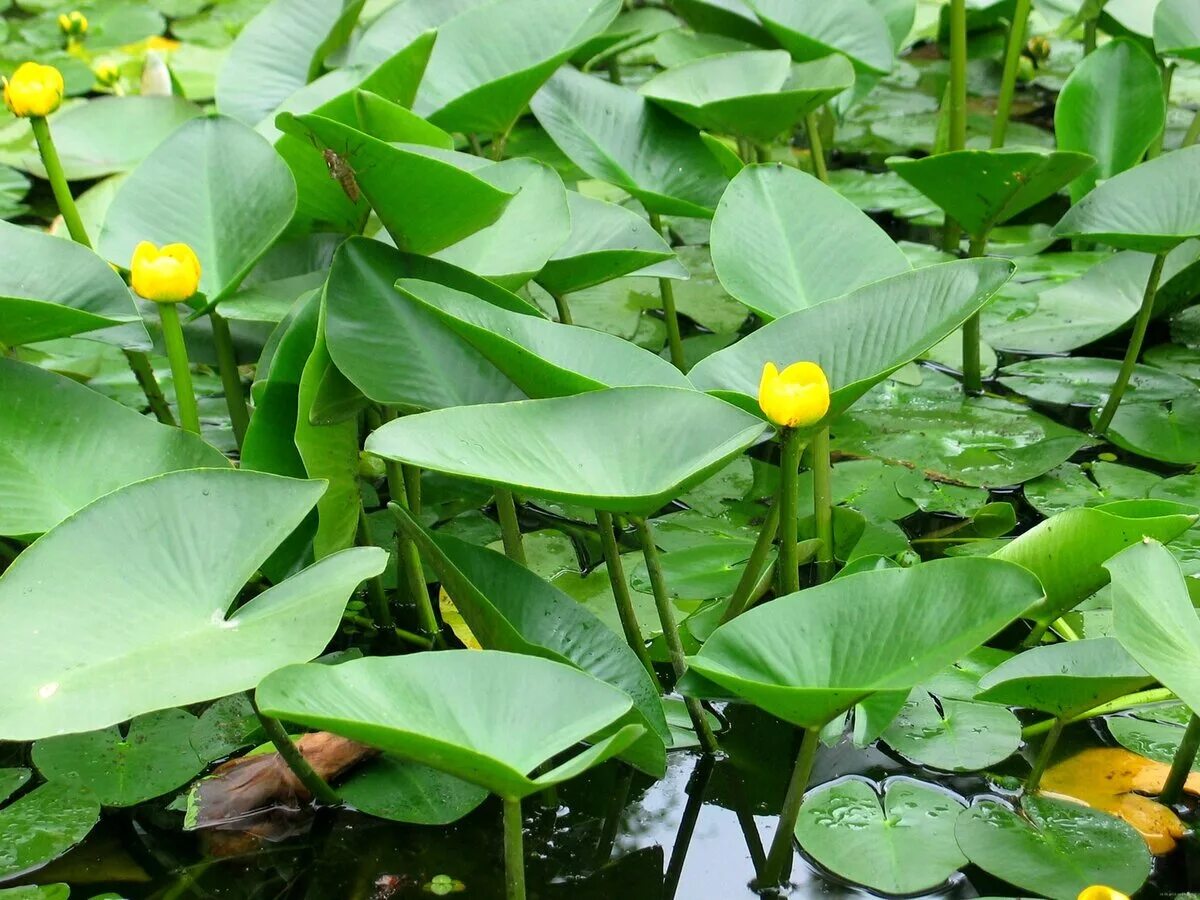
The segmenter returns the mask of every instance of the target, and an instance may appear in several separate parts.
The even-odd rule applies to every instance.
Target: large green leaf
[[[761,25],[754,11],[745,0],[675,0],[671,6],[695,31],[725,36],[755,45],[769,47],[776,46],[777,42]]]
[[[612,335],[582,327],[554,323],[540,317],[513,312],[461,291],[431,282],[402,279],[395,286],[400,293],[433,314],[459,336],[468,342],[531,398],[564,396],[607,387],[654,385],[690,388],[688,378],[660,356]]]
[[[1195,523],[1196,517],[1189,508],[1167,501],[1148,500],[1144,501],[1120,501],[1099,507],[1070,509],[1039,524],[996,551],[993,557],[1020,564],[1035,574],[1045,589],[1045,600],[1026,612],[1026,617],[1042,625],[1049,624],[1105,585],[1110,578],[1102,565],[1112,556],[1148,536],[1166,542],[1182,534]]]
[[[1142,456],[1177,465],[1187,465],[1200,462],[1200,398],[1194,392],[1174,400],[1165,402],[1131,402],[1122,404],[1113,420],[1108,433],[1109,439],[1119,447]],[[1093,410],[1093,417],[1099,414],[1099,410]]]
[[[5,850],[0,856],[0,882],[37,870],[65,853],[85,838],[100,819],[100,805],[95,796],[74,786],[60,783],[47,783],[0,810],[0,846]]]
[[[296,723],[337,733],[477,784],[505,798],[518,799],[572,777],[625,749],[642,731],[641,726],[631,725],[538,777],[529,776],[539,766],[614,723],[632,708],[628,694],[569,665],[540,658],[489,650],[464,650],[386,658],[365,658],[333,666],[311,664],[285,667],[266,678],[256,691],[258,703],[265,713]]]
[[[216,102],[219,111],[252,126],[269,116],[290,96],[322,72],[325,57],[346,43],[366,0],[272,0],[239,34],[219,72],[216,84]]]
[[[1017,149],[967,150],[932,155],[921,159],[892,158],[886,162],[890,168],[932,200],[971,235],[983,236],[999,225],[1053,195],[1095,164],[1095,159],[1086,153]]]
[[[833,55],[806,63],[794,64],[788,52],[763,50],[736,52],[705,57],[661,73],[640,88],[643,95],[697,128],[720,133],[738,135],[763,143],[769,143],[794,127],[807,114],[854,84],[854,69],[843,55]]]
[[[1200,62],[1200,7],[1188,0],[1160,0],[1155,11],[1153,28],[1155,48],[1160,56],[1184,59],[1193,62]]]
[[[1059,718],[1070,718],[1116,698],[1137,691],[1155,681],[1113,638],[1092,638],[1036,647],[1019,654],[998,666],[980,680],[977,698],[981,700],[1042,711]]]
[[[392,55],[397,47],[407,46],[424,33],[437,29],[461,13],[494,0],[400,0],[376,18],[369,26],[351,50],[350,57],[351,64],[378,63]]]
[[[1057,900],[1073,900],[1087,887],[1101,884],[1130,895],[1140,888],[1150,873],[1151,859],[1142,835],[1121,819],[1068,801],[1028,795],[1021,800],[1020,815],[997,801],[985,800],[960,815],[956,827],[956,840],[968,860],[990,874],[1028,892]]]
[[[647,732],[630,749],[650,774],[660,778],[665,770],[665,747],[672,742],[659,694],[648,673],[628,644],[581,604],[522,565],[516,564],[500,554],[448,536],[426,532],[404,509],[397,512],[401,527],[418,545],[481,647],[535,656],[574,666],[627,693],[635,707],[621,722],[642,724]]]
[[[434,409],[517,399],[523,396],[519,389],[473,347],[440,322],[436,316],[394,288],[400,278],[423,277],[417,260],[379,242],[352,237],[337,250],[326,287],[326,338],[331,358],[343,374],[366,396],[379,403],[400,405],[418,409]],[[492,294],[479,294],[487,299],[506,293],[494,285]],[[476,278],[474,290],[486,291]]]
[[[953,772],[971,772],[997,765],[1017,751],[1022,743],[1020,722],[1012,712],[1003,706],[932,695],[922,688],[917,688],[881,737],[894,751],[916,764]]]
[[[806,796],[796,827],[796,836],[805,852],[837,876],[888,895],[923,893],[941,885],[967,863],[954,838],[956,820],[963,809],[962,801],[949,792],[906,778],[891,778],[878,788],[865,780],[853,778],[822,786]]]
[[[719,162],[693,129],[661,110],[637,92],[566,67],[549,80],[530,103],[538,121],[568,158],[590,175],[624,189],[654,213],[711,218],[728,180]]]
[[[202,265],[200,289],[211,303],[222,299],[235,289],[290,222],[297,205],[296,185],[291,173],[270,144],[246,125],[228,117],[208,117],[188,122],[168,138],[123,181],[107,213],[99,239],[99,252],[117,265],[128,269],[135,247],[144,239],[159,244],[186,242],[196,253]]]
[[[743,408],[756,412],[758,388],[765,362],[772,362],[781,367],[799,361],[817,361],[825,370],[832,392],[829,420],[841,415],[870,388],[935,345],[977,312],[1010,277],[1012,265],[999,260],[966,260],[926,267],[867,284],[832,302],[826,302],[785,315],[730,346],[700,361],[688,375],[698,389],[718,392]]]
[[[835,190],[793,167],[747,166],[734,179],[721,199],[712,227],[712,251],[714,267],[727,292],[765,318],[775,318],[835,298],[870,283],[912,269],[906,257],[881,228]]]
[[[417,96],[413,110],[441,127],[455,132],[506,134],[541,86],[578,46],[608,27],[622,7],[620,0],[589,0],[565,4],[557,0],[495,0],[466,11],[441,26],[427,75]]]
[[[0,222],[0,241],[5,249],[5,263],[0,272],[0,344],[10,347],[74,335],[125,323],[141,323],[141,317],[126,285],[96,254],[81,246],[31,229]]]
[[[894,45],[887,21],[879,11],[866,0],[841,0],[835,5],[822,0],[746,0],[768,32],[798,60],[811,60],[837,52],[846,55],[859,71],[884,75],[890,73],[894,65]]]
[[[647,515],[715,472],[757,440],[766,428],[762,421],[725,402],[694,390],[662,387],[629,387],[600,390],[569,397],[439,410],[392,421],[369,436],[366,447],[372,453],[432,470],[509,488],[523,495],[577,503],[608,511]],[[662,428],[672,427],[672,439],[664,442]],[[597,441],[599,434],[619,436],[619,440]]]
[[[1165,123],[1165,102],[1159,68],[1152,55],[1132,40],[1118,39],[1106,44],[1087,56],[1073,71],[1062,88],[1055,110],[1055,131],[1060,150],[1087,153],[1097,160],[1096,165],[1070,185],[1072,200],[1077,203],[1100,182],[1132,168],[1141,161],[1147,149],[1162,131]]]
[[[882,691],[904,693],[975,649],[1044,596],[1034,576],[1016,565],[980,558],[935,560],[912,568],[869,571],[845,577],[757,607],[715,630],[698,654],[688,658],[690,670],[781,718],[808,728],[820,727],[871,694]]]
[[[1160,544],[1148,539],[1129,548],[1104,563],[1112,578],[1112,602],[1116,636],[1125,648],[1142,666],[1193,710],[1200,709],[1200,624],[1177,560]]]
[[[0,432],[5,436],[0,452],[0,534],[23,535],[43,533],[102,495],[135,481],[173,470],[229,465],[222,454],[195,435],[158,423],[74,381],[27,364],[0,358],[0,394],[7,399],[0,406]]]
[[[0,738],[22,741],[99,729],[151,711],[208,700],[248,688],[282,665],[310,659],[321,653],[339,625],[348,596],[361,581],[382,571],[387,555],[377,548],[356,548],[327,558],[228,613],[237,593],[267,557],[311,509],[324,489],[323,485],[245,471],[202,469],[171,473],[135,483],[100,498],[51,531],[20,555],[0,579],[0,627],[14,648],[0,659],[0,673],[7,687],[0,701]]]

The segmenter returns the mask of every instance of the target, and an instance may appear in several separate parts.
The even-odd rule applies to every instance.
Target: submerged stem
[[[662,686],[655,671],[636,617],[617,542],[612,514],[597,509],[596,518],[606,564],[606,568],[623,631],[627,642],[649,674],[656,688],[661,692]]]
[[[682,344],[682,340],[672,280],[667,278],[659,278],[659,284],[661,301],[667,333],[670,358],[673,365],[681,371],[685,371],[686,367]],[[660,215],[655,212],[648,212],[649,220],[652,227],[669,242],[669,236],[665,234]]]
[[[501,528],[503,544],[506,556],[511,560],[523,566],[528,566],[514,497],[511,491],[496,488],[494,492],[495,505]]]
[[[1032,0],[1017,0],[1009,32],[1004,68],[993,126],[991,145],[993,149],[1004,147],[1012,108],[1027,23],[1031,10]]]
[[[793,854],[792,845],[795,828],[811,776],[820,742],[820,728],[809,728],[804,731],[803,740],[786,793],[777,829],[760,877],[760,887],[776,887],[789,877]]]
[[[759,534],[738,584],[722,617],[721,624],[728,622],[746,610],[750,604],[777,533],[780,520],[780,506],[776,502],[770,509],[766,518],[760,526]]]
[[[780,483],[778,502],[780,525],[779,571],[782,596],[799,592],[798,529],[798,471],[804,443],[800,433],[796,429],[786,428],[781,432],[782,448]]]
[[[219,372],[237,446],[241,450],[249,424],[249,416],[240,375],[238,369],[235,350],[229,324],[214,308],[209,311],[213,339],[217,355]]]
[[[266,715],[259,710],[253,691],[249,691],[247,695],[261,726],[283,760],[301,783],[316,800],[326,805],[336,806],[341,804],[341,800],[329,784],[314,770],[295,745],[279,720]]]
[[[194,392],[186,346],[178,313],[174,303],[158,303],[158,308],[162,325],[163,336],[171,368],[181,425],[183,429],[198,435],[201,433],[197,404]]]
[[[821,543],[817,553],[817,575],[820,582],[828,581],[834,574],[835,562],[832,511],[832,470],[830,458],[830,432],[828,427],[823,427],[814,436],[811,443],[810,464],[813,480],[814,513],[816,537]]]
[[[1186,782],[1191,773],[1200,745],[1200,717],[1193,713],[1182,740],[1173,760],[1171,769],[1159,798],[1161,802],[1169,806],[1175,804],[1180,800]]]
[[[1024,788],[1025,793],[1029,794],[1037,790],[1040,781],[1052,757],[1056,746],[1067,723],[1065,719],[1058,718],[1054,722],[1046,736],[1036,758],[1032,769],[1026,781]]]
[[[504,855],[506,890],[506,900],[525,900],[526,896],[523,844],[523,827],[521,803],[520,799],[504,798],[503,805]]]

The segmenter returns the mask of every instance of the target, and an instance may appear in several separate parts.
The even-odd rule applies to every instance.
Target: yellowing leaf
[[[445,589],[441,588],[439,592],[439,607],[442,619],[450,628],[453,633],[467,649],[476,650],[483,649],[458,610],[454,602]]]

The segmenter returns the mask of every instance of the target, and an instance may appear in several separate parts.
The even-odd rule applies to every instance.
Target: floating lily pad
[[[1018,750],[1021,744],[1021,723],[1010,710],[1000,705],[937,697],[918,687],[913,693],[896,718],[880,737],[895,751],[915,763],[944,771],[961,772],[976,771],[1000,763]]]
[[[1110,716],[1105,718],[1105,723],[1111,735],[1119,744],[1132,752],[1165,765],[1171,765],[1174,761],[1184,737],[1186,729],[1182,727],[1165,723],[1148,721],[1132,716]],[[1200,772],[1200,760],[1195,760],[1192,767],[1192,772]]]
[[[1001,370],[999,381],[1021,395],[1040,402],[1053,404],[1098,406],[1106,401],[1121,367],[1121,361],[1080,357],[1058,357],[1016,363]],[[1186,379],[1147,365],[1135,366],[1125,397],[1130,402],[1172,400],[1193,393],[1196,386]]]
[[[92,794],[75,786],[58,783],[46,783],[0,810],[0,882],[37,870],[61,856],[85,838],[99,821],[101,805]]]
[[[28,782],[32,774],[29,769],[21,768],[5,768],[0,770],[0,804],[5,801]]]
[[[1106,435],[1116,446],[1142,456],[1178,465],[1184,465],[1200,462],[1200,397],[1195,396],[1194,387],[1191,394],[1167,402],[1125,402],[1118,410]]]
[[[1082,465],[1067,463],[1025,484],[1022,489],[1026,500],[1045,516],[1053,516],[1079,506],[1100,506],[1114,501],[1138,499],[1149,497],[1186,502],[1177,497],[1159,492],[1156,488],[1163,480],[1160,476],[1134,467],[1098,460]]]

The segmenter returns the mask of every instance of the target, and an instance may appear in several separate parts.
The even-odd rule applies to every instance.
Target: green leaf
[[[1102,182],[1138,165],[1150,145],[1163,130],[1165,123],[1165,104],[1160,70],[1152,55],[1132,40],[1118,39],[1105,44],[1084,58],[1072,72],[1061,90],[1055,112],[1055,131],[1060,150],[1088,153],[1098,161],[1095,166],[1071,184],[1071,200],[1076,203]]]
[[[949,792],[900,776],[888,779],[880,786],[854,777],[823,786],[806,795],[796,827],[796,836],[805,852],[828,870],[849,881],[889,895],[925,892],[941,885],[967,863],[955,841],[955,821],[963,809],[963,802]]]
[[[588,174],[625,190],[638,199],[649,211],[660,214],[711,218],[728,180],[719,163],[693,129],[656,107],[635,91],[565,67],[547,82],[530,103],[535,116],[563,153]]]
[[[1186,532],[1197,520],[1186,508],[1166,501],[1136,500],[1106,504],[1102,507],[1068,510],[1035,526],[1001,548],[992,556],[1022,565],[1036,575],[1045,589],[1046,597],[1036,608],[1027,611],[1027,617],[1041,625],[1048,625],[1109,582],[1109,575],[1102,566],[1113,555],[1148,536],[1166,542]]]
[[[1178,752],[1186,731],[1183,727],[1158,722],[1148,721],[1132,716],[1106,716],[1105,723],[1112,737],[1123,747],[1133,753],[1169,766],[1173,763]],[[1192,766],[1192,772],[1200,771],[1200,761],[1195,761]]]
[[[393,821],[422,825],[447,825],[459,820],[480,806],[488,798],[488,791],[431,767],[410,762],[394,756],[385,755],[356,770],[349,779],[338,787],[338,796],[357,811],[368,815]]]
[[[1126,402],[1119,408],[1106,436],[1119,447],[1142,456],[1178,465],[1187,465],[1200,462],[1200,398],[1193,393],[1172,401],[1162,402]]]
[[[920,159],[893,158],[886,161],[890,168],[932,200],[971,235],[984,237],[994,228],[1055,194],[1096,163],[1095,158],[1085,153],[1012,149],[994,150],[967,150],[938,154]]]
[[[124,269],[129,267],[135,247],[144,240],[159,244],[185,242],[195,251],[202,265],[200,291],[213,303],[231,294],[287,226],[296,208],[296,185],[290,172],[269,143],[251,129],[228,117],[206,117],[185,124],[150,154],[122,183],[107,213],[98,243],[100,254]]]
[[[377,242],[355,236],[340,246],[334,258],[326,287],[325,331],[329,352],[336,366],[365,395],[376,402],[420,409],[434,409],[513,400],[524,394],[483,356],[430,312],[395,289],[397,280],[411,277],[442,281],[439,272],[461,272],[444,263],[427,273],[423,262]],[[455,279],[450,287],[471,291],[492,302],[505,299],[505,291],[462,272],[466,279]]]
[[[68,900],[70,893],[70,887],[65,884],[52,884],[50,885],[27,885],[4,889],[0,889],[0,900]],[[118,898],[114,895],[101,895],[92,900],[102,900],[106,897]]]
[[[643,95],[699,129],[742,136],[763,144],[769,144],[794,127],[809,113],[854,84],[854,69],[844,56],[833,55],[806,63],[794,64],[788,52],[763,50],[728,53],[705,57],[663,72],[640,87]]]
[[[883,75],[890,73],[895,63],[892,37],[887,22],[879,11],[865,0],[843,0],[835,5],[818,0],[746,0],[766,30],[799,61],[819,58],[838,52],[849,58],[859,72]]]
[[[980,679],[978,700],[1038,710],[1062,719],[1069,719],[1114,699],[1139,690],[1155,681],[1113,638],[1095,638],[1035,647],[1006,661]]]
[[[32,774],[30,770],[25,768],[5,768],[0,770],[0,804],[10,797],[30,780]]]
[[[565,780],[620,752],[642,733],[640,726],[630,726],[537,778],[529,777],[536,768],[615,722],[631,708],[629,696],[571,666],[539,658],[488,650],[465,650],[384,658],[364,658],[336,666],[306,665],[285,667],[268,676],[256,691],[259,706],[267,714],[310,727],[328,730],[482,786],[504,798],[518,799]],[[511,727],[514,720],[524,723],[518,730]]]
[[[1010,710],[999,705],[933,696],[921,687],[913,693],[894,721],[882,734],[882,740],[902,756],[916,764],[951,772],[972,772],[1001,763],[1018,750],[1022,742],[1020,722]]]
[[[1025,484],[1023,490],[1026,500],[1042,514],[1049,517],[1079,506],[1100,506],[1113,501],[1141,499],[1149,497],[1187,502],[1182,499],[1158,491],[1155,486],[1164,480],[1156,474],[1124,465],[1098,460],[1081,466],[1067,463]]]
[[[105,807],[130,807],[165,794],[188,782],[203,770],[204,763],[191,746],[190,738],[197,721],[195,716],[181,709],[168,709],[135,718],[124,735],[115,727],[84,733],[48,738],[33,744],[32,758],[40,773],[49,780],[90,790]]]
[[[70,336],[125,323],[141,323],[141,317],[126,285],[95,253],[74,243],[30,229],[0,222],[0,240],[5,248],[5,264],[0,273],[0,343],[9,347]],[[147,347],[150,341],[142,328],[142,339]]]
[[[954,331],[993,296],[1011,275],[1012,265],[1000,260],[967,260],[931,266],[889,277],[858,288],[835,301],[822,303],[783,316],[697,364],[688,376],[700,390],[714,391],[752,412],[758,412],[758,389],[765,363],[772,362],[781,367],[800,361],[817,361],[825,370],[832,392],[829,420],[837,418],[875,385]]]
[[[1155,10],[1153,28],[1155,48],[1159,56],[1178,58],[1200,63],[1200,9],[1188,0],[1160,0]]]
[[[228,466],[225,456],[193,434],[155,422],[74,381],[27,364],[0,358],[0,394],[10,399],[0,406],[0,432],[6,437],[0,457],[0,535],[41,534],[104,494],[141,479],[179,469]]]
[[[247,471],[189,470],[140,481],[100,498],[51,531],[20,555],[0,579],[0,626],[17,649],[0,659],[0,675],[8,687],[0,701],[0,735],[6,740],[28,740],[100,729],[147,712],[204,701],[250,688],[274,668],[320,655],[338,627],[349,593],[363,580],[382,571],[387,555],[377,548],[356,548],[327,558],[228,613],[240,588],[316,503],[324,486]]]
[[[1119,360],[1079,357],[1053,357],[1016,363],[1001,369],[999,381],[1013,391],[1036,401],[1050,404],[1099,406],[1106,401],[1122,365]],[[1136,365],[1125,395],[1129,402],[1170,400],[1185,396],[1195,391],[1195,385],[1186,379],[1147,365]]]
[[[731,183],[721,199],[713,224],[712,243],[713,261],[720,280],[731,295],[764,317],[774,318],[830,300],[868,284],[912,269],[903,253],[881,229],[851,203],[817,179],[788,166],[747,166]],[[823,223],[820,229],[811,228],[813,222]]]
[[[714,631],[698,654],[689,658],[689,670],[781,718],[807,728],[820,727],[871,694],[882,691],[905,692],[981,645],[1043,596],[1035,577],[1019,567],[995,560],[962,558],[933,561],[912,568],[869,571],[843,578],[758,606]],[[914,595],[922,598],[920,605],[909,602]]]
[[[985,800],[960,815],[955,834],[961,850],[971,862],[993,876],[1029,892],[1057,900],[1073,900],[1087,887],[1101,883],[1129,895],[1137,891],[1150,875],[1151,859],[1143,837],[1122,819],[1067,801],[1028,795],[1021,800],[1021,816],[1000,803]]]
[[[666,360],[623,339],[586,328],[550,322],[540,317],[513,312],[453,288],[430,282],[402,278],[395,286],[400,293],[438,318],[443,324],[475,348],[531,398],[565,396],[608,387],[650,385],[690,388],[690,381]]]
[[[217,110],[254,127],[273,112],[290,96],[321,73],[325,57],[347,42],[365,0],[273,0],[241,30],[219,72],[216,84]]]
[[[647,515],[720,469],[760,437],[766,426],[758,419],[716,398],[688,389],[657,387],[629,387],[594,391],[570,397],[438,410],[392,421],[373,433],[367,440],[368,452],[432,470],[506,487],[519,494],[569,502],[620,513]],[[678,430],[668,443],[661,440],[663,423],[677,423]],[[621,435],[620,442],[596,441],[597,434]]]
[[[100,804],[93,795],[74,786],[48,782],[0,810],[0,845],[5,849],[0,861],[0,882],[37,870],[64,854],[87,836],[100,819]]]
[[[671,7],[697,32],[716,34],[761,46],[776,46],[776,40],[761,26],[754,11],[745,0],[675,0]]]

